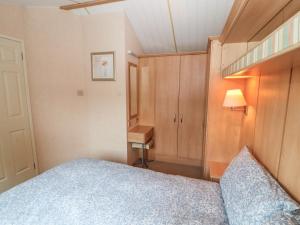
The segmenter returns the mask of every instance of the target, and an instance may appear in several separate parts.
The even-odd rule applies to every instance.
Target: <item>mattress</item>
[[[7,225],[201,225],[224,225],[228,224],[219,184],[212,182],[165,174],[111,162],[91,159],[81,159],[63,164],[48,171],[5,192],[0,195],[0,225]]]

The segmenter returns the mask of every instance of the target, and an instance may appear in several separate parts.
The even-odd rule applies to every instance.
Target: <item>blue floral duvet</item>
[[[160,173],[115,163],[90,159],[82,159],[63,164],[48,171],[24,183],[19,185],[4,193],[0,194],[0,225],[6,225],[227,225],[227,219],[221,194],[220,186],[216,183]]]

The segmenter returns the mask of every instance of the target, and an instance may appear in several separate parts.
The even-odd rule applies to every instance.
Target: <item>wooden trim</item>
[[[239,18],[246,6],[249,1],[250,0],[235,0],[229,15],[227,21],[221,34],[219,39],[221,43],[224,43],[226,40],[232,29],[238,20]]]
[[[207,54],[208,54],[211,44],[211,42],[215,40],[219,41],[220,40],[220,36],[208,36],[207,49]]]
[[[201,167],[202,165],[202,161],[200,160],[187,159],[183,158],[179,158],[176,156],[171,156],[159,154],[155,153],[154,160],[156,161],[170,163],[182,165],[193,166]]]
[[[219,34],[218,36],[208,36],[208,41],[210,42],[214,40],[219,40],[220,38]]]
[[[170,20],[172,30],[173,38],[174,45],[176,53],[177,51],[178,53],[178,50],[176,38],[174,26],[173,16],[171,8],[171,0],[168,0],[168,8]]]
[[[129,62],[128,63],[128,87],[129,93],[128,91],[129,103],[129,120],[131,120],[137,118],[138,118],[139,110],[139,87],[138,89],[139,85],[139,72],[137,64],[136,64]],[[130,73],[130,69],[131,65],[132,67],[136,67],[137,73],[137,113],[135,115],[131,115],[131,88]]]
[[[39,172],[39,165],[37,157],[37,152],[36,150],[34,130],[33,126],[31,101],[30,100],[30,93],[28,79],[27,66],[27,62],[26,58],[24,40],[20,41],[23,54],[23,70],[25,81],[26,95],[28,107],[29,121],[30,128],[31,132],[31,136],[33,153],[35,172],[38,176]]]
[[[92,0],[94,1],[90,1],[82,3],[78,3],[66,5],[60,6],[60,9],[65,10],[71,10],[76,9],[89,7],[99,5],[112,3],[116,2],[125,1],[123,0]]]
[[[208,51],[206,69],[206,75],[205,94],[206,94],[205,101],[205,112],[203,124],[203,133],[204,131],[203,140],[203,155],[202,153],[203,177],[205,178],[209,178],[209,169],[207,159],[207,133],[208,113],[208,104],[209,90],[210,80],[209,82],[210,77],[211,57],[211,46],[213,41],[217,41],[219,40],[219,36],[215,36],[216,39],[212,39],[214,38],[213,36],[209,36],[208,41],[208,45],[207,49]]]
[[[196,51],[194,52],[187,52],[171,53],[166,53],[150,54],[140,55],[139,58],[157,57],[176,56],[193,55],[195,55],[207,54],[207,51]]]
[[[288,88],[287,99],[287,103],[285,112],[284,117],[284,122],[282,138],[281,142],[279,155],[279,159],[277,167],[277,169],[275,177],[278,179],[279,177],[280,169],[282,158],[284,146],[285,136],[286,135],[288,114],[291,94],[292,83],[293,75],[294,65],[292,65],[290,70],[290,74]]]

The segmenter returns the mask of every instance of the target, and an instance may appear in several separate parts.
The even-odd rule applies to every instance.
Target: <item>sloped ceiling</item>
[[[175,45],[173,37],[172,29],[169,12],[167,0],[129,0],[126,8],[126,12],[129,19],[140,41],[145,53],[166,52],[175,52]]]
[[[132,25],[143,48],[145,53],[158,53],[175,52],[198,51],[205,51],[206,49],[208,36],[215,36],[220,34],[225,24],[234,0],[126,0],[126,1],[91,7],[84,9],[74,10],[74,13],[81,15],[101,13],[112,11],[125,10],[126,13]],[[21,4],[27,6],[57,6],[74,3],[89,1],[87,0],[0,0],[0,3]]]
[[[177,46],[179,51],[201,51],[206,50],[207,44],[208,36],[214,36],[219,35],[222,31],[225,24],[233,3],[233,0],[173,0],[171,4],[171,9],[174,27]]]

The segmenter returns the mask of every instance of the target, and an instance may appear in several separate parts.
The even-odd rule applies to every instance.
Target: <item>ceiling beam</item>
[[[229,15],[226,22],[225,26],[224,26],[222,34],[221,34],[219,39],[221,43],[224,43],[226,40],[228,36],[238,20],[243,11],[247,5],[249,1],[250,0],[235,0],[232,7]]]
[[[173,17],[171,6],[171,0],[168,0],[168,8],[170,20],[172,32],[174,45],[176,53],[177,52],[178,52],[176,37],[175,32]]]
[[[155,57],[159,57],[174,56],[178,56],[193,55],[197,55],[206,54],[209,52],[205,51],[195,51],[193,52],[177,52],[165,53],[151,54],[147,54],[139,55],[138,58],[142,58]]]
[[[123,1],[125,0],[94,0],[90,1],[81,3],[77,3],[68,5],[61,6],[60,9],[65,10],[71,10],[76,9],[89,7],[99,5],[111,3]]]

